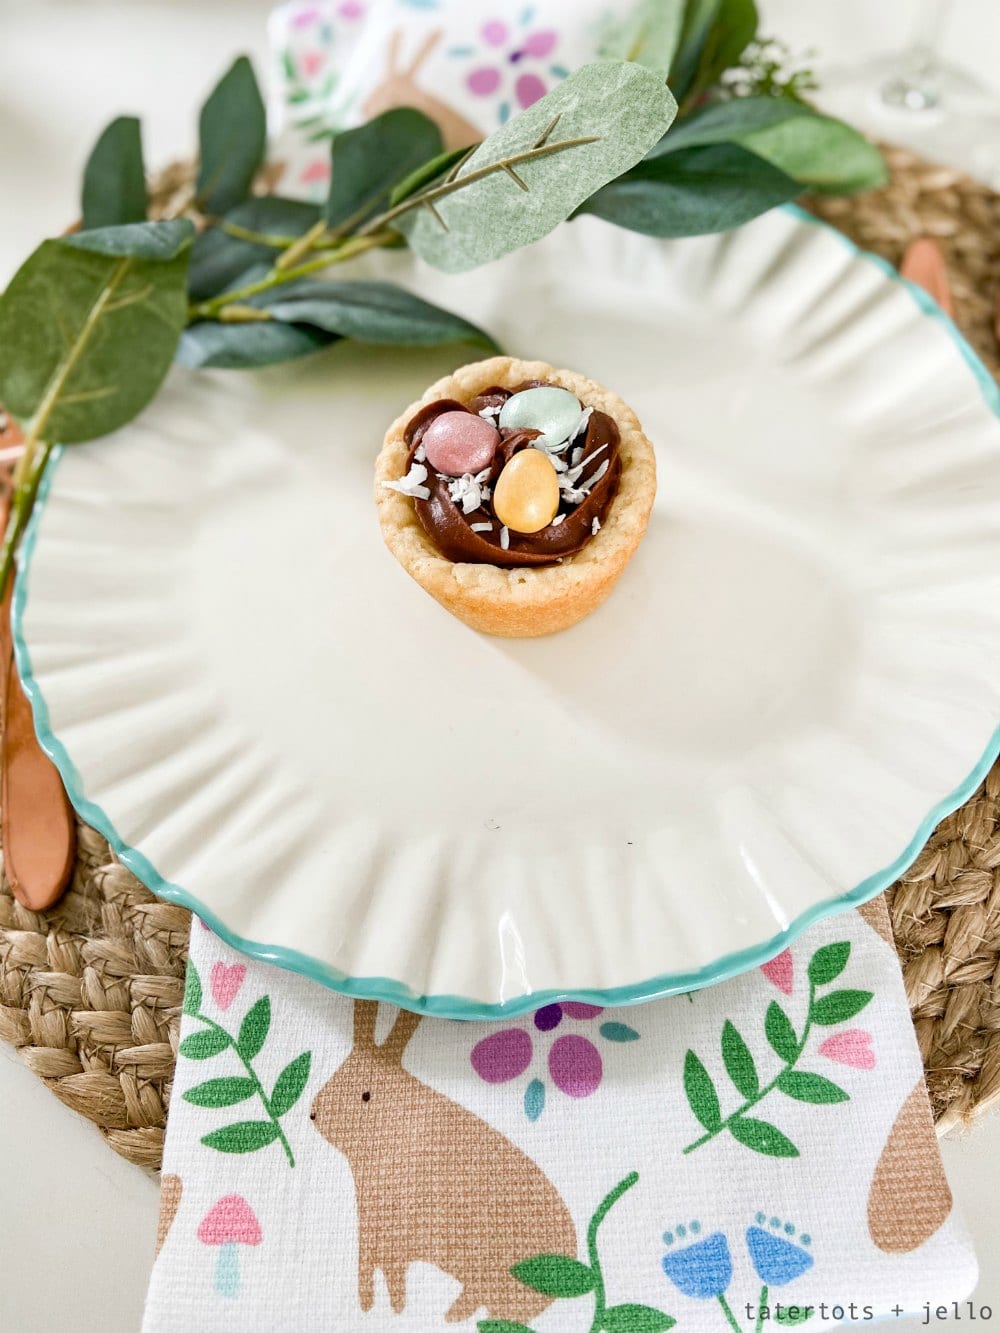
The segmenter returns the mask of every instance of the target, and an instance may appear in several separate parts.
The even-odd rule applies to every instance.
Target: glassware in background
[[[853,65],[839,65],[820,70],[819,104],[828,111],[842,116],[882,139],[911,147],[925,156],[959,165],[1000,189],[1000,97],[967,70],[942,59],[941,52],[955,0],[918,0],[910,41],[902,50]]]

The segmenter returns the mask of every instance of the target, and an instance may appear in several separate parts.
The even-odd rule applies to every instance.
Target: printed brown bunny
[[[402,1055],[421,1018],[402,1010],[382,1045],[375,1044],[377,1002],[354,1002],[354,1047],[314,1100],[311,1116],[323,1137],[346,1156],[354,1178],[358,1217],[358,1296],[364,1312],[374,1305],[374,1271],[381,1268],[395,1313],[405,1306],[407,1269],[412,1262],[427,1261],[456,1278],[463,1287],[447,1314],[449,1322],[466,1320],[484,1306],[492,1318],[529,1322],[552,1302],[522,1284],[508,1272],[517,1261],[541,1253],[577,1254],[575,1227],[563,1200],[538,1165],[492,1126],[402,1069]]]
[[[430,32],[423,40],[409,64],[405,67],[402,61],[402,30],[396,29],[390,38],[387,55],[387,68],[385,78],[369,95],[362,109],[369,120],[388,110],[403,106],[414,107],[436,122],[440,129],[447,149],[457,149],[479,142],[483,137],[482,132],[462,116],[460,112],[420,87],[417,82],[418,72],[441,40],[444,32],[440,29]]]

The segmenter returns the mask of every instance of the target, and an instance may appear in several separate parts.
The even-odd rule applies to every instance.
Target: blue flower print
[[[809,1236],[800,1235],[798,1241],[792,1240],[796,1230],[790,1223],[783,1226],[778,1218],[766,1219],[764,1213],[757,1213],[755,1225],[751,1225],[746,1232],[746,1243],[750,1256],[758,1275],[767,1286],[782,1286],[798,1278],[813,1266],[814,1258],[805,1247],[809,1244]],[[765,1229],[765,1220],[769,1229]]]
[[[662,1265],[667,1278],[686,1296],[698,1299],[713,1299],[721,1297],[730,1284],[733,1273],[732,1259],[727,1238],[723,1232],[717,1232],[677,1249],[671,1249],[663,1256]],[[683,1239],[689,1231],[696,1236],[700,1229],[698,1222],[692,1222],[689,1229],[680,1224],[673,1233],[665,1232],[663,1239],[668,1246],[672,1246],[676,1239]]]

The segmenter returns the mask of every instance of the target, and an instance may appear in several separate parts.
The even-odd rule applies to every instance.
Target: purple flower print
[[[604,1012],[601,1006],[572,1001],[544,1005],[532,1016],[535,1038],[527,1028],[512,1027],[493,1032],[476,1043],[470,1054],[471,1066],[484,1082],[498,1084],[516,1080],[528,1071],[537,1053],[545,1051],[544,1038],[562,1026],[565,1020],[588,1022]],[[576,1099],[588,1098],[599,1088],[603,1075],[603,1059],[597,1045],[587,1035],[563,1029],[553,1039],[544,1058],[551,1081],[564,1095]],[[538,1076],[531,1078],[522,1096],[525,1113],[532,1122],[541,1115],[546,1103],[546,1084]],[[639,1034],[628,1025],[613,1020],[600,1023],[598,1034],[604,1041],[626,1043],[638,1040]]]
[[[534,28],[534,7],[528,6],[516,21],[499,17],[486,21],[478,31],[480,45],[452,48],[448,54],[457,58],[470,58],[476,62],[465,77],[470,93],[479,98],[501,97],[497,110],[498,120],[504,124],[516,108],[524,109],[534,104],[548,91],[549,84],[566,77],[568,69],[552,60],[561,38],[554,28]]]

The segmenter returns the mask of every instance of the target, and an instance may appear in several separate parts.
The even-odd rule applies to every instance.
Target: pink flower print
[[[826,1058],[849,1067],[870,1071],[876,1067],[876,1056],[872,1046],[872,1036],[869,1031],[853,1028],[836,1033],[823,1041],[818,1048],[818,1053]]]
[[[568,69],[551,61],[559,45],[559,32],[549,28],[533,28],[534,10],[529,5],[515,25],[500,18],[490,19],[481,26],[478,34],[481,45],[452,48],[449,54],[455,58],[479,58],[465,78],[466,86],[474,96],[485,99],[500,96],[497,114],[501,124],[510,118],[515,105],[523,109],[533,105],[547,92],[551,82],[567,77]]]
[[[791,995],[793,988],[793,959],[791,951],[787,949],[760,967],[761,972],[785,995]]]
[[[330,166],[327,158],[313,160],[300,172],[300,181],[305,184],[311,184],[326,181],[330,175]]]
[[[320,9],[316,6],[307,6],[296,11],[292,16],[290,21],[293,28],[304,28],[312,25],[320,18]]]
[[[362,0],[342,0],[342,2],[338,7],[337,12],[341,17],[350,21],[354,21],[364,17],[365,11],[365,6]]]
[[[491,1033],[477,1042],[470,1054],[471,1066],[484,1082],[495,1084],[510,1082],[528,1073],[536,1055],[541,1054],[552,1082],[566,1096],[576,1099],[590,1097],[600,1086],[603,1074],[603,1059],[595,1041],[579,1032],[565,1031],[563,1021],[589,1022],[605,1012],[602,1006],[576,1001],[562,1001],[543,1006],[531,1017],[535,1035],[525,1028],[506,1028]],[[523,1094],[523,1107],[529,1120],[537,1120],[546,1103],[546,1083],[538,1076],[530,1078]],[[611,1020],[601,1023],[595,1035],[610,1043],[628,1043],[639,1039],[639,1034],[627,1024]],[[561,1029],[545,1054],[545,1038]]]
[[[306,78],[314,78],[320,70],[325,62],[326,54],[321,51],[312,50],[304,52],[299,58],[302,72]]]
[[[227,965],[220,961],[214,964],[210,976],[210,984],[212,995],[220,1009],[227,1010],[237,995],[245,979],[246,967],[242,964]]]

